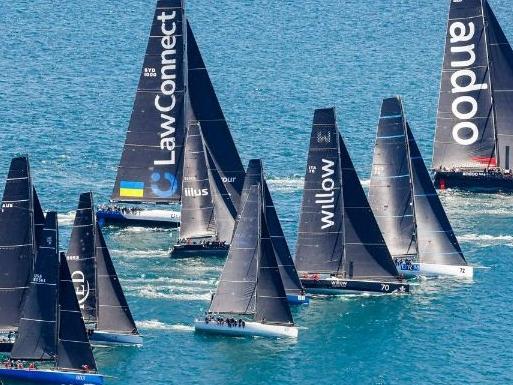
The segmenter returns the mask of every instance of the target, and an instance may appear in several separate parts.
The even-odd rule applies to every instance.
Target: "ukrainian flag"
[[[120,196],[123,197],[127,197],[142,198],[144,194],[144,182],[126,181],[121,181],[120,184]]]

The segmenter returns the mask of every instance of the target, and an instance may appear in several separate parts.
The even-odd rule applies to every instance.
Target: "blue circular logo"
[[[171,198],[177,192],[178,188],[178,183],[177,179],[174,175],[169,172],[164,172],[163,175],[159,172],[153,172],[151,175],[151,187],[153,194],[161,198]]]

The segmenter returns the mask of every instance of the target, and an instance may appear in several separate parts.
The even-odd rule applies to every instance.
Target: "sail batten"
[[[118,202],[153,203],[166,203],[179,202],[181,193],[183,153],[185,134],[187,96],[187,42],[183,0],[158,0],[150,32],[145,56],[123,150],[111,199]]]

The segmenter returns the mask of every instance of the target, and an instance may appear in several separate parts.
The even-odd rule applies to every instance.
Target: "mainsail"
[[[207,166],[201,130],[200,126],[198,122],[190,122],[188,127],[185,145],[183,178],[180,235],[181,238],[200,238],[215,237],[214,209],[212,199],[212,192],[209,183],[209,171]]]
[[[33,187],[33,198],[34,218],[35,234],[35,238],[37,245],[41,238],[41,234],[45,225],[45,216],[40,203],[35,187]]]
[[[23,300],[29,284],[35,259],[35,236],[34,223],[33,190],[28,157],[23,156],[12,159],[5,186],[0,214],[0,329],[4,330],[16,328],[19,322]]]
[[[339,149],[339,136],[335,121],[335,109],[319,109],[315,111],[308,155],[299,225],[295,261],[297,270],[304,272],[331,272],[338,271],[344,248],[343,217],[342,174]]]
[[[77,296],[85,322],[95,322],[97,315],[96,311],[97,307],[96,282],[95,265],[95,220],[93,208],[93,201],[92,192],[80,194],[79,202],[76,213],[69,243],[67,254],[68,263],[74,283]]]
[[[178,202],[180,198],[182,177],[183,146],[185,136],[187,75],[186,31],[183,0],[158,0],[154,16],[147,48],[123,151],[111,200],[129,202],[146,202],[163,203]]]
[[[136,334],[138,333],[136,326],[124,294],[103,236],[101,229],[97,223],[95,224],[96,233],[96,238],[95,236],[96,248],[97,287],[98,297],[97,324],[96,329],[104,331],[117,331]]]
[[[252,184],[244,194],[248,197],[242,202],[242,208],[226,261],[220,279],[216,292],[210,306],[209,313],[255,314],[255,307],[258,261],[260,254],[260,230],[262,199],[259,186]]]
[[[225,186],[237,211],[240,204],[240,196],[244,181],[245,172],[225,118],[218,100],[195,38],[189,23],[187,21],[187,41],[189,97],[195,117],[200,123],[206,147]]]
[[[457,265],[465,265],[467,264],[455,235],[435,189],[420,152],[408,124],[406,126],[408,138],[412,172],[415,215],[417,226],[418,255],[420,262],[430,264]]]
[[[61,252],[60,259],[60,275],[59,298],[59,330],[57,346],[57,358],[56,367],[64,369],[71,369],[82,370],[85,365],[91,370],[96,370],[96,364],[86,331],[85,326],[77,299],[73,282],[65,255]]]
[[[513,106],[513,52],[490,7],[486,0],[452,0],[450,5],[439,99],[435,140],[432,165],[434,169],[475,168],[481,169],[496,166],[510,168],[512,154],[510,150],[513,140]]]
[[[407,142],[406,127],[402,104],[399,96],[383,100],[376,137],[369,192],[369,203],[373,211],[391,255],[395,257],[405,257],[417,254],[415,238],[415,220],[414,215],[410,166],[410,160]]]
[[[337,129],[334,108],[319,110],[315,112],[305,180],[305,188],[301,213],[296,260],[297,270],[305,272],[320,272],[337,274],[349,278],[370,279],[398,277],[398,273],[368,202],[344,142]]]
[[[57,354],[58,302],[59,268],[58,233],[57,216],[56,212],[48,212],[46,222],[40,236],[37,256],[32,279],[22,311],[18,332],[18,336],[11,352],[11,359],[34,360],[53,360]]]

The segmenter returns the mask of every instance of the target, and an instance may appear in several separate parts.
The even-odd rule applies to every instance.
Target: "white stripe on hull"
[[[225,324],[221,326],[214,321],[207,323],[205,321],[197,320],[195,322],[195,330],[208,333],[232,336],[256,336],[280,338],[278,337],[297,338],[298,336],[298,328],[291,326],[285,326],[265,324],[254,322],[245,322],[245,327],[237,327],[239,326],[230,327]]]

